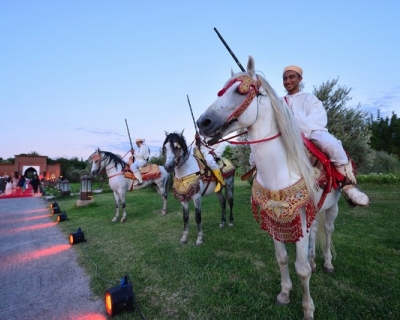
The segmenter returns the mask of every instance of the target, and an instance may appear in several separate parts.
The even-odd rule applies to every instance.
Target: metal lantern
[[[61,189],[60,187],[63,196],[69,196],[70,194],[70,182],[66,179],[64,180],[63,180],[61,184]]]
[[[59,178],[55,181],[55,185],[57,189],[62,190],[62,180],[63,179]]]
[[[90,176],[86,175],[85,175],[81,177],[80,182],[80,200],[84,201],[91,200],[92,198],[92,179]]]

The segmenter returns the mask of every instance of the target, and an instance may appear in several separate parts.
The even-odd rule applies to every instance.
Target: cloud
[[[393,112],[398,116],[400,116],[400,85],[398,85],[387,91],[382,91],[376,95],[369,98],[361,104],[362,109],[369,113],[371,113],[375,119],[377,115],[378,109],[382,118],[388,117],[390,118]]]

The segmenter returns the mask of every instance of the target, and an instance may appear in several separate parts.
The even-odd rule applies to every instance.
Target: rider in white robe
[[[150,159],[150,150],[148,146],[144,143],[145,139],[136,139],[136,144],[139,149],[136,151],[132,149],[131,151],[135,158],[135,161],[133,161],[133,157],[129,157],[129,164],[130,168],[134,175],[136,179],[134,183],[134,185],[139,185],[143,183],[142,177],[140,172],[139,169],[147,165]]]
[[[195,137],[197,147],[199,148],[208,166],[212,171],[217,180],[217,183],[215,187],[214,192],[220,191],[222,187],[225,183],[222,173],[214,157],[220,158],[222,155],[228,143],[221,142],[223,143],[215,144],[211,149],[201,142],[200,136],[197,133]]]
[[[327,154],[329,158],[339,172],[343,174],[351,183],[343,187],[343,190],[346,194],[355,204],[363,206],[368,205],[369,201],[368,196],[359,190],[356,186],[356,179],[350,162],[340,140],[337,139],[327,131],[327,113],[322,103],[317,97],[310,93],[306,93],[300,90],[299,86],[302,79],[303,72],[301,68],[296,66],[287,66],[283,72],[283,84],[288,93],[284,98],[284,100],[294,115],[298,123],[300,129],[308,139],[315,143],[323,152]]]

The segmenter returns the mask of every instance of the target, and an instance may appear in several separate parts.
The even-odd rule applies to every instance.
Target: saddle
[[[212,171],[207,165],[206,161],[203,155],[199,149],[196,146],[194,149],[194,155],[197,162],[199,166],[200,171],[202,180],[206,182],[217,181],[217,180]],[[222,157],[218,157],[213,154],[215,160],[218,166],[221,171],[223,178],[225,179],[235,174],[235,167],[233,163],[229,159]]]
[[[154,164],[147,164],[147,165],[139,169],[140,174],[141,173],[143,181],[155,179],[160,177],[161,176],[161,172],[158,165]],[[125,168],[123,171],[124,173],[124,177],[130,179],[135,179],[133,173],[129,168]]]
[[[325,153],[320,150],[314,143],[302,135],[303,140],[309,160],[312,165],[314,169],[316,179],[319,186],[324,191],[318,204],[318,208],[321,207],[326,197],[332,190],[332,188],[336,190],[336,189],[341,188],[348,183],[345,178],[336,168]],[[256,166],[242,176],[242,180],[247,180],[250,176],[255,174]],[[348,154],[349,160],[352,164],[354,173],[356,176],[356,168],[354,163]],[[354,206],[346,196],[344,193],[342,193],[345,197],[347,201],[350,206]]]

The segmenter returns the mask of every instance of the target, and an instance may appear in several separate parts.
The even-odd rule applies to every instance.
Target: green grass
[[[204,244],[199,247],[195,246],[197,232],[192,203],[190,207],[190,232],[188,245],[179,244],[183,228],[181,206],[171,193],[168,202],[168,215],[160,216],[162,200],[154,189],[149,188],[127,194],[127,222],[110,223],[114,213],[114,202],[112,193],[94,194],[95,203],[86,207],[76,207],[77,196],[58,199],[61,209],[67,212],[69,220],[58,224],[66,236],[81,226],[88,242],[73,246],[79,256],[79,262],[90,276],[93,293],[102,299],[107,287],[117,285],[121,277],[128,274],[132,282],[138,305],[146,319],[302,319],[301,297],[302,293],[301,285],[294,269],[295,250],[293,245],[288,245],[293,286],[290,306],[280,308],[274,303],[280,290],[280,275],[271,238],[259,228],[252,216],[250,206],[250,185],[237,179],[235,183],[234,228],[219,229],[220,211],[216,197],[212,196],[203,199],[202,211],[204,238]],[[311,292],[316,308],[315,319],[400,319],[400,279],[399,275],[400,255],[400,193],[398,185],[363,184],[362,188],[370,195],[371,205],[367,208],[349,208],[342,198],[333,239],[338,258],[333,261],[336,271],[333,275],[322,273],[322,257],[317,258],[318,272],[311,277]],[[114,319],[139,319],[138,313],[122,313]]]

